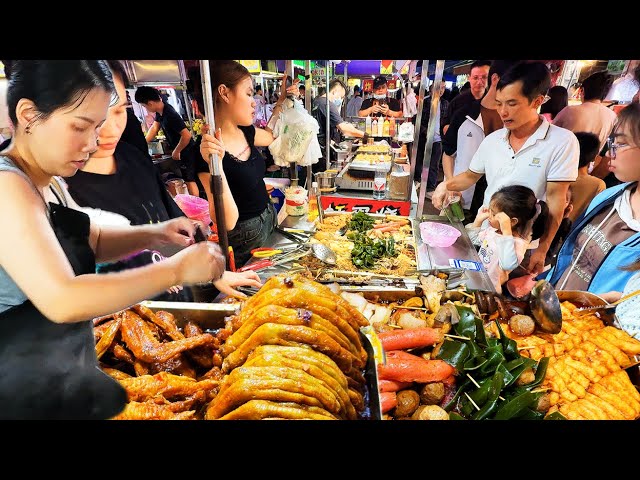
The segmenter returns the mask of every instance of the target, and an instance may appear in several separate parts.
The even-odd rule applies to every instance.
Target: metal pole
[[[437,113],[440,103],[440,87],[442,80],[445,60],[436,60],[436,66],[434,80],[431,97],[430,114],[427,130],[427,134],[424,152],[419,195],[418,206],[416,212],[416,218],[421,218],[423,213],[427,187],[427,182],[428,176],[434,137],[436,128],[440,128],[436,124]],[[411,163],[415,168],[415,161]],[[416,151],[418,142],[416,140]]]
[[[330,60],[326,60],[325,75],[325,85],[326,107],[326,133],[325,137],[326,149],[326,159],[325,157],[326,165],[326,169],[330,169],[330,143],[331,139],[330,134],[330,112],[329,89],[329,69],[331,64]]]
[[[413,182],[414,175],[419,133],[421,126],[421,121],[423,106],[424,93],[428,86],[428,60],[422,60],[421,78],[417,103],[417,110],[415,126],[414,130],[415,132],[411,150],[411,161],[410,166],[411,182]]]
[[[183,59],[178,61],[179,70],[181,81],[182,94],[185,108],[191,129],[192,138],[193,136],[193,115],[190,102],[189,101],[186,90],[186,85],[187,77]]]
[[[311,88],[312,84],[311,77],[311,61],[307,60],[305,63],[305,96],[302,100],[307,111],[311,114]],[[312,165],[308,165],[306,171],[306,176],[305,187],[308,191],[312,184]]]
[[[290,174],[291,186],[299,186],[299,181],[297,167],[297,163],[293,161],[290,165]],[[293,60],[285,60],[285,72],[292,83],[294,80],[294,69]],[[281,88],[281,95],[286,95],[286,85],[283,81]]]
[[[342,104],[342,117],[346,119],[346,105],[347,103],[346,98],[347,94],[349,91],[347,87],[348,83],[348,77],[347,73],[348,67],[348,63],[344,61],[344,71],[343,78],[344,84],[347,89],[345,92],[345,98]]]
[[[227,262],[227,268],[229,268],[228,241],[226,223],[222,193],[222,181],[218,156],[217,154],[211,154],[209,157],[210,175],[211,173],[210,185],[214,203],[215,214],[219,241],[218,241]],[[214,105],[211,80],[208,60],[200,60],[201,79],[202,83],[203,98],[206,115],[206,119],[209,126],[209,133],[215,134],[215,126]]]

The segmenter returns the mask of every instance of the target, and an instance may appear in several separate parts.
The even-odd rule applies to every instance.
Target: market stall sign
[[[393,60],[381,60],[380,67],[380,74],[384,75],[387,74],[392,74],[393,72]]]
[[[363,91],[366,93],[371,92],[373,89],[373,79],[363,79]]]
[[[322,195],[320,198],[324,213],[335,212],[361,212],[373,214],[384,214],[405,216],[409,215],[411,207],[410,201],[387,200],[378,200],[363,198],[352,198],[327,195]]]
[[[323,77],[327,74],[325,74],[325,69],[324,67],[321,67],[317,68],[313,68],[311,71],[312,76],[319,76]]]
[[[261,64],[260,60],[240,60],[239,63],[240,63],[247,68],[247,70],[251,73],[260,73],[261,71]]]

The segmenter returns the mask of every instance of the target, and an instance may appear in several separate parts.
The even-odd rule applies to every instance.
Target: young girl
[[[517,267],[523,259],[530,242],[541,237],[549,216],[548,207],[544,201],[538,201],[532,190],[527,187],[519,185],[510,185],[502,188],[492,195],[489,208],[482,208],[478,213],[474,222],[465,226],[474,245],[480,246],[479,255],[497,292],[502,294],[502,285],[507,281],[509,273]],[[482,223],[488,219],[489,226],[481,230]]]

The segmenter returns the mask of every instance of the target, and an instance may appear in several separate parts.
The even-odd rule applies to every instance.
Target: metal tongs
[[[585,313],[598,310],[604,310],[616,307],[620,303],[640,294],[640,289],[630,293],[622,297],[618,300],[612,303],[608,303],[603,305],[592,306],[586,307],[581,307],[574,310],[576,312],[585,312]]]

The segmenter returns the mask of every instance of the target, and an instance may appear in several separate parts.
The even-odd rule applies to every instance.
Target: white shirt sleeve
[[[474,223],[470,223],[466,225],[465,226],[468,234],[471,241],[474,245],[480,245],[481,242],[479,238],[479,234],[481,230],[481,228],[480,227],[476,227],[472,224]]]
[[[547,175],[547,181],[575,181],[578,175],[579,155],[579,144],[575,135],[571,132],[565,129],[570,135],[566,142],[559,144],[557,149],[554,153],[554,155],[549,164]]]
[[[495,240],[499,256],[499,264],[502,269],[507,272],[511,272],[513,270],[521,263],[523,259],[529,244],[525,239],[510,236],[506,236],[496,233]]]

